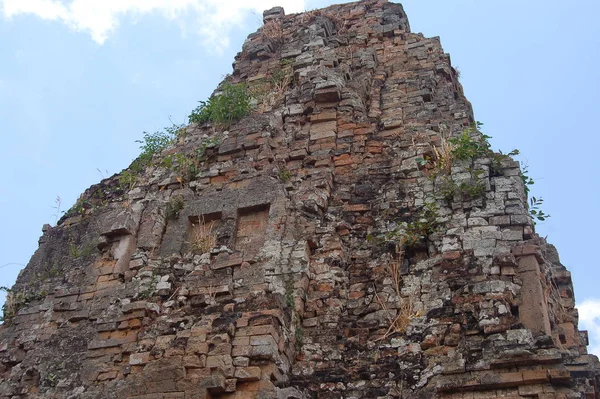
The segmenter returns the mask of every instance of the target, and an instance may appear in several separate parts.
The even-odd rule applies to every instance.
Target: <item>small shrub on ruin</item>
[[[138,179],[138,176],[134,173],[133,172],[128,170],[124,170],[120,175],[118,178],[120,187],[124,190],[129,191],[133,189],[137,183]]]
[[[177,178],[182,184],[194,180],[200,171],[202,162],[206,160],[206,151],[211,148],[219,144],[219,139],[215,137],[202,139],[199,147],[194,152],[185,154],[183,153],[170,154],[163,157],[159,165],[177,173]]]
[[[176,196],[172,198],[167,204],[166,211],[166,218],[169,220],[174,220],[178,218],[182,209],[184,208],[184,198],[181,196]]]
[[[143,150],[138,158],[140,164],[147,165],[151,162],[153,156],[157,154],[170,145],[173,144],[176,134],[172,131],[165,130],[163,131],[157,131],[153,133],[143,132],[143,140],[136,140],[136,142],[141,144],[139,149]]]
[[[148,299],[152,297],[155,291],[156,286],[159,281],[159,277],[153,272],[151,278],[148,280],[142,281],[141,287],[140,285],[141,290],[138,294],[138,298],[143,299]]]
[[[279,169],[278,170],[277,175],[279,180],[284,183],[288,182],[293,176],[293,175],[291,171],[284,167]]]
[[[69,249],[70,257],[74,259],[84,258],[90,256],[93,252],[95,248],[95,245],[92,241],[87,243],[79,246],[73,243],[71,244]]]
[[[416,213],[415,217],[408,221],[403,223],[397,228],[383,235],[384,240],[396,242],[402,248],[410,248],[416,245],[426,239],[428,235],[433,233],[438,230],[439,226],[438,217],[439,219],[439,206],[434,202],[428,202]]]
[[[0,322],[5,323],[9,322],[16,313],[17,309],[16,307],[16,303],[14,295],[11,289],[7,287],[0,287],[0,291],[6,292],[6,297],[5,302],[2,308],[2,314],[0,317]]]
[[[481,170],[471,171],[472,177],[469,179],[458,182],[449,176],[445,176],[440,180],[436,182],[436,193],[442,198],[449,202],[453,201],[456,195],[460,195],[461,199],[474,199],[482,197],[485,193],[486,187],[484,180],[481,176],[484,172]]]
[[[0,322],[4,323],[11,324],[13,319],[21,309],[28,306],[32,302],[43,300],[48,294],[46,291],[38,291],[32,288],[29,289],[25,288],[20,292],[16,292],[12,289],[5,287],[0,287],[0,291],[6,291],[6,299],[2,309],[3,313],[0,318]]]
[[[280,68],[271,73],[270,80],[274,88],[277,93],[282,94],[287,88],[293,80],[293,73],[292,62],[288,60],[283,60],[281,63]]]
[[[235,121],[240,119],[250,113],[252,109],[251,102],[251,97],[245,84],[232,84],[228,82],[223,84],[220,93],[212,97],[206,101],[200,101],[200,105],[189,114],[189,123],[200,123],[211,122],[219,124],[228,125]]]

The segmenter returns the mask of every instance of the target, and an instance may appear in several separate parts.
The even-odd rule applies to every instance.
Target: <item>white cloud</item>
[[[579,313],[579,328],[588,331],[590,340],[589,352],[594,354],[600,356],[600,299],[589,298],[584,300],[582,303],[577,306]]]
[[[90,34],[92,39],[99,44],[103,44],[111,34],[113,34],[123,19],[140,17],[147,14],[156,13],[170,20],[180,21],[182,25],[200,35],[204,44],[213,49],[221,49],[228,45],[228,37],[232,28],[241,24],[249,11],[262,15],[262,11],[277,5],[284,7],[287,13],[302,12],[305,7],[305,0],[174,0],[72,0],[68,2],[61,0],[0,0],[4,16],[8,18],[24,14],[35,15],[43,19],[62,22],[74,30]],[[193,21],[193,23],[184,23],[184,21]]]

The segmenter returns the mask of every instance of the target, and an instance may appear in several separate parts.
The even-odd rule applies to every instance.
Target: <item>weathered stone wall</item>
[[[474,122],[472,111],[439,40],[411,33],[402,6],[384,1],[363,1],[287,17],[279,7],[265,12],[265,26],[248,38],[227,81],[248,83],[256,96],[255,112],[232,125],[194,124],[132,184],[124,185],[117,175],[89,188],[75,208],[54,228],[46,228],[38,249],[12,291],[7,310],[15,312],[0,329],[0,398],[385,398],[598,398],[599,360],[586,353],[587,335],[578,329],[570,274],[559,262],[555,249],[537,236],[526,206],[526,194],[518,164],[507,157],[481,156],[453,162],[445,173],[440,173],[441,152],[448,138],[456,137]],[[188,156],[207,146],[204,159],[193,177],[160,165],[159,158],[179,153]],[[406,241],[411,226],[423,234]],[[479,143],[481,134],[471,129],[471,139]],[[448,192],[449,182],[464,188]]]

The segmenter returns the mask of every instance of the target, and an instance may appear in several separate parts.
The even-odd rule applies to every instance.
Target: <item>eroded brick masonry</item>
[[[570,274],[560,263],[555,249],[535,234],[517,161],[489,153],[444,164],[444,146],[466,131],[469,142],[483,142],[473,123],[473,113],[439,40],[412,33],[401,4],[369,0],[288,16],[279,7],[264,12],[265,25],[247,39],[227,82],[246,84],[254,96],[253,113],[231,124],[191,124],[180,133],[178,142],[157,155],[136,177],[120,174],[91,187],[56,227],[45,227],[39,248],[21,274],[7,302],[7,320],[0,329],[0,398],[129,398],[133,399],[278,398],[598,398],[599,359],[586,353],[587,335],[578,329]],[[196,161],[192,174],[165,165],[161,160],[178,154]]]

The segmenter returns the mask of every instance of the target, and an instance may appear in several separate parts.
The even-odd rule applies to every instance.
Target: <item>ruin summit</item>
[[[560,263],[556,250],[537,235],[522,172],[511,157],[494,152],[480,132],[448,55],[443,52],[439,39],[411,33],[402,5],[381,1],[354,2],[290,16],[278,7],[264,12],[264,25],[247,39],[228,76],[211,97],[190,115],[190,124],[145,137],[142,154],[125,171],[90,187],[55,227],[46,227],[38,249],[10,292],[0,333],[0,398],[262,399],[399,398],[599,398],[599,359],[586,353],[587,333],[578,329],[570,272]]]

